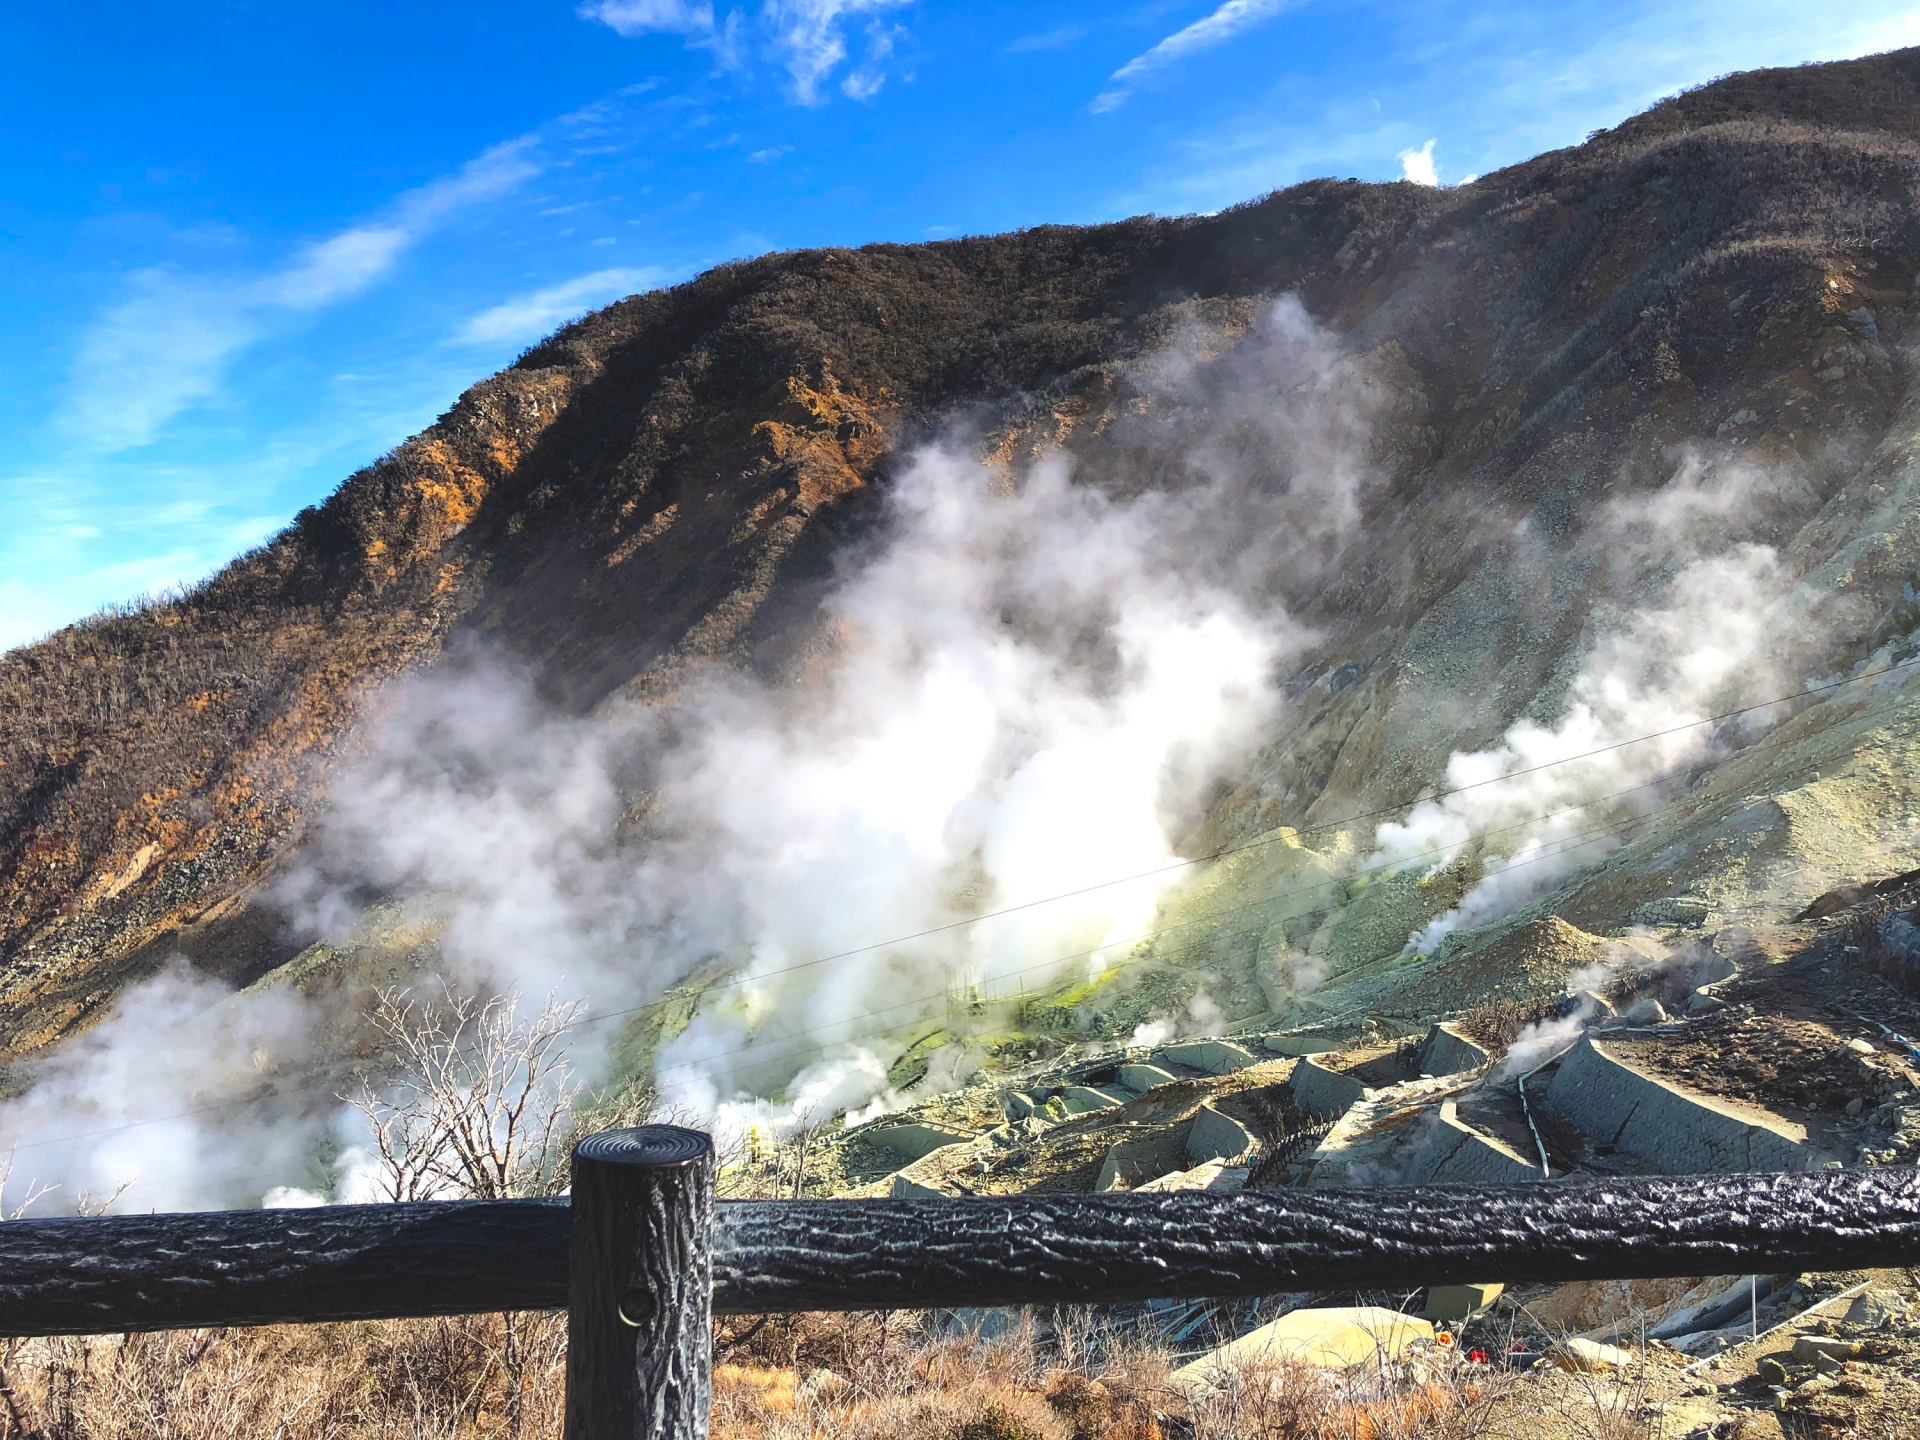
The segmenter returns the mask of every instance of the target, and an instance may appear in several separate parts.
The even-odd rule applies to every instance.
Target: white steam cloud
[[[1055,457],[1010,474],[941,446],[907,457],[875,536],[846,554],[806,672],[774,679],[713,666],[653,709],[620,704],[590,718],[554,714],[513,667],[470,653],[387,691],[278,896],[310,937],[352,949],[372,934],[390,958],[303,1007],[286,989],[216,1001],[213,988],[180,975],[124,996],[113,1020],[45,1063],[27,1094],[0,1107],[0,1143],[74,1133],[66,1148],[22,1149],[17,1174],[104,1190],[139,1172],[122,1204],[211,1205],[349,1198],[353,1127],[336,1123],[338,1079],[294,1081],[298,1066],[339,1054],[366,984],[406,978],[398,953],[439,965],[457,988],[588,1001],[573,1055],[588,1083],[608,1078],[623,1029],[674,985],[707,986],[696,1017],[659,1052],[654,1079],[664,1102],[731,1135],[901,1104],[889,1075],[907,1030],[945,1018],[952,994],[1008,995],[1117,960],[1157,911],[1184,833],[1274,723],[1278,676],[1310,639],[1274,598],[1283,580],[1325,573],[1357,530],[1383,388],[1289,299],[1237,336],[1196,332],[1133,375],[1146,398],[1118,421],[1128,465],[1153,455],[1146,471],[1111,475]],[[958,1024],[918,1091],[958,1082],[978,1062]],[[274,1075],[298,1091],[272,1111],[245,1104]],[[1202,1004],[1181,1028],[1216,1029],[1221,1017]],[[103,1138],[115,1124],[154,1143]],[[246,1162],[223,1178],[214,1154]]]
[[[1733,512],[1783,488],[1780,479],[1740,467],[1717,472],[1691,458],[1670,484],[1650,497],[1616,504],[1601,519],[1596,538],[1630,574],[1651,576],[1655,596],[1638,608],[1607,607],[1596,614],[1597,630],[1554,725],[1521,719],[1490,749],[1453,754],[1441,782],[1444,796],[1418,804],[1404,819],[1377,827],[1373,862],[1386,864],[1439,854],[1442,867],[1490,831],[1482,877],[1458,904],[1409,937],[1408,950],[1430,956],[1453,930],[1487,924],[1550,892],[1620,843],[1614,830],[1622,814],[1651,812],[1660,801],[1659,782],[1712,753],[1725,738],[1703,720],[1786,693],[1792,647],[1780,643],[1796,627],[1785,611],[1792,584],[1772,547],[1734,540],[1712,555],[1698,550],[1724,534]]]

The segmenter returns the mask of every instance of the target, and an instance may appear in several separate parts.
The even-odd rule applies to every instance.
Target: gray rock
[[[1038,1107],[1034,1097],[1024,1092],[1014,1091],[1003,1096],[1003,1112],[1009,1121],[1020,1121],[1033,1116]]]
[[[1563,1013],[1580,1015],[1584,1018],[1605,1020],[1614,1016],[1615,1010],[1612,1004],[1598,992],[1588,989],[1573,992],[1569,997],[1569,1004]]]
[[[1877,1328],[1907,1317],[1909,1307],[1900,1293],[1892,1289],[1875,1287],[1867,1290],[1853,1299],[1843,1318],[1847,1324],[1872,1328]]]
[[[1650,996],[1641,998],[1618,1018],[1627,1025],[1653,1025],[1666,1023],[1670,1017],[1664,1007],[1656,998]]]
[[[1792,1350],[1792,1359],[1802,1363],[1813,1363],[1823,1358],[1839,1361],[1849,1360],[1858,1357],[1861,1348],[1859,1343],[1836,1337],[1806,1334],[1796,1337]]]

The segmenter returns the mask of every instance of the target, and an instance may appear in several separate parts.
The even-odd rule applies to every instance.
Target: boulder
[[[1364,1096],[1366,1088],[1359,1080],[1329,1067],[1316,1057],[1308,1056],[1301,1059],[1294,1068],[1288,1084],[1300,1109],[1312,1115],[1341,1115]]]
[[[1159,1058],[1209,1074],[1224,1075],[1255,1063],[1255,1057],[1242,1046],[1217,1039],[1205,1039],[1175,1043],[1161,1047],[1157,1054]]]
[[[1898,1291],[1877,1287],[1866,1290],[1854,1298],[1844,1316],[1845,1324],[1876,1328],[1906,1317],[1908,1313],[1907,1303]]]
[[[1116,1077],[1118,1084],[1135,1093],[1143,1093],[1159,1085],[1173,1082],[1177,1077],[1157,1066],[1141,1063],[1129,1063],[1119,1067]]]
[[[1195,1113],[1185,1141],[1186,1157],[1195,1165],[1216,1159],[1230,1163],[1237,1162],[1246,1156],[1253,1146],[1253,1137],[1238,1121],[1208,1105],[1202,1105]]]
[[[1381,1307],[1361,1306],[1296,1310],[1174,1370],[1169,1379],[1181,1387],[1207,1386],[1219,1379],[1265,1364],[1302,1364],[1338,1369],[1394,1362],[1413,1344],[1432,1341],[1434,1330],[1429,1322]]]
[[[1859,1357],[1862,1346],[1857,1342],[1830,1336],[1803,1334],[1795,1338],[1792,1351],[1792,1359],[1802,1363],[1813,1363],[1823,1359],[1834,1361],[1845,1361]]]
[[[1580,989],[1572,992],[1561,1008],[1561,1016],[1576,1015],[1586,1019],[1609,1019],[1615,1015],[1614,1005],[1601,994],[1591,989]]]
[[[1632,1353],[1617,1347],[1578,1337],[1571,1337],[1552,1346],[1548,1352],[1548,1358],[1556,1368],[1573,1373],[1598,1373],[1631,1367],[1636,1362]]]
[[[1631,1026],[1647,1026],[1665,1024],[1670,1017],[1657,998],[1649,996],[1639,1000],[1618,1016],[1619,1023]]]
[[[1016,1122],[1032,1117],[1039,1107],[1034,1097],[1024,1092],[1014,1091],[1006,1094],[1002,1099],[1003,1112],[1009,1121]]]
[[[1740,1107],[1689,1092],[1636,1070],[1609,1054],[1589,1033],[1570,1050],[1545,1093],[1544,1102],[1553,1114],[1591,1136],[1605,1138],[1621,1151],[1647,1161],[1667,1174],[1702,1174],[1800,1170],[1811,1162],[1804,1128],[1755,1107]]]
[[[1418,1070],[1423,1075],[1441,1076],[1477,1070],[1485,1066],[1491,1058],[1489,1051],[1448,1023],[1437,1023],[1432,1026],[1417,1052]]]

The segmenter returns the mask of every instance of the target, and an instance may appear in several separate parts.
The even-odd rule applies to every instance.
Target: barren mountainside
[[[1453,189],[1314,180],[1215,215],[761,256],[585,316],[465,393],[434,426],[356,474],[279,536],[186,595],[93,619],[0,657],[0,1043],[17,1056],[85,1025],[110,996],[178,950],[231,983],[251,983],[301,947],[257,896],[302,838],[380,685],[480,639],[526,661],[553,704],[580,715],[668,695],[696,661],[729,659],[773,677],[806,669],[825,643],[816,607],[843,550],[868,532],[903,456],[941,437],[1016,475],[1056,451],[1119,489],[1181,484],[1179,449],[1158,441],[1209,408],[1209,374],[1253,341],[1277,297],[1292,294],[1335,340],[1368,437],[1352,522],[1274,580],[1275,597],[1315,638],[1288,677],[1277,727],[1182,839],[1191,856],[1294,828],[1301,838],[1231,856],[1203,893],[1253,893],[1371,841],[1372,829],[1312,832],[1446,786],[1449,755],[1499,745],[1519,721],[1552,729],[1610,638],[1667,617],[1691,634],[1738,618],[1726,590],[1764,584],[1770,614],[1798,616],[1768,643],[1787,687],[1907,661],[1920,615],[1920,397],[1913,392],[1914,292],[1920,257],[1920,51],[1732,77],[1671,99],[1609,132]],[[1550,909],[1576,935],[1787,911],[1836,882],[1920,864],[1911,765],[1916,715],[1892,682],[1805,706],[1764,738],[1734,732],[1602,868],[1570,873]],[[1379,884],[1325,911],[1266,915],[1326,976],[1323,1003],[1389,1010],[1412,979],[1374,966],[1494,873],[1469,867],[1422,883]],[[1718,577],[1717,605],[1683,614],[1654,591],[1692,572],[1661,544],[1687,527]],[[1471,1003],[1467,914],[1421,958],[1420,985]],[[1156,357],[1190,352],[1197,377],[1170,388]],[[1518,903],[1487,916],[1517,926],[1550,924]],[[1595,746],[1659,727],[1652,713],[1641,731],[1625,713]]]

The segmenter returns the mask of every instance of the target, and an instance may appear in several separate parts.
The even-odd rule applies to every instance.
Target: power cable
[[[1894,672],[1920,667],[1920,656],[1871,673],[1805,687],[1790,694],[1610,744],[1409,801],[1305,827],[1277,827],[1275,832],[1201,856],[1074,890],[1021,903],[879,942],[871,943],[702,988],[699,993],[703,997],[716,991],[750,984],[944,933],[967,925],[1020,912],[1119,885],[1178,871],[1308,834],[1341,829],[1360,821],[1385,815],[1612,752],[1623,748],[1729,720],[1808,696],[1883,677]],[[74,1142],[228,1110],[247,1108],[270,1100],[324,1089],[328,1081],[312,1085],[278,1088],[260,1095],[61,1137],[19,1143],[4,1148],[6,1153]],[[1443,846],[1356,871],[1349,879],[1387,870],[1401,869],[1413,862],[1512,830],[1531,827],[1562,815],[1574,813],[1675,779],[1670,773],[1637,785],[1522,821],[1464,837],[1457,845]],[[1167,933],[1200,924],[1215,916],[1264,905],[1335,882],[1330,879],[1291,891],[1276,892],[1158,930],[1065,955],[1010,973],[1015,976],[1046,970],[1120,946],[1143,943]],[[665,997],[645,1004],[583,1017],[562,1029],[566,1030],[655,1010],[673,1002]],[[339,1068],[338,1061],[291,1072],[298,1075]],[[1505,867],[1512,870],[1553,856],[1543,855]],[[930,1003],[941,996],[930,996],[888,1009]],[[1587,832],[1588,836],[1611,833],[1611,826]],[[1617,828],[1624,829],[1648,817],[1638,817]],[[741,1052],[728,1052],[710,1058],[721,1059]],[[1331,913],[1327,910],[1302,912],[1306,915]],[[1818,765],[1811,765],[1787,773],[1796,774]],[[1364,963],[1371,964],[1390,956],[1381,956]],[[1147,963],[1157,957],[1143,957],[1142,961],[1131,963]],[[833,1023],[843,1024],[861,1017]]]

